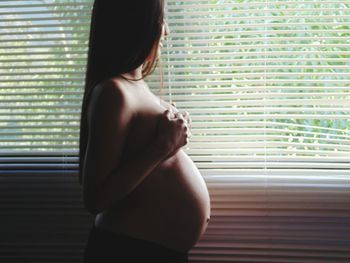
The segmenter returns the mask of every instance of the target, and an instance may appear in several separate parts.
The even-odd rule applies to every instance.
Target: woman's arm
[[[127,163],[121,163],[120,159],[124,146],[132,117],[133,117],[127,98],[114,82],[108,82],[96,88],[95,93],[89,107],[88,113],[89,131],[89,138],[84,162],[83,173],[83,193],[85,206],[91,214],[96,214],[109,208],[121,200],[136,188],[158,165],[166,156],[161,149],[151,146]]]
[[[164,153],[153,145],[151,145],[131,160],[124,164],[119,166],[116,170],[107,177],[101,190],[102,190],[98,206],[95,209],[94,213],[98,213],[103,211],[109,208],[114,205],[132,192],[162,161],[166,158]]]

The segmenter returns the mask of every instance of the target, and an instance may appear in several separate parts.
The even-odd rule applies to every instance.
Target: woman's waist
[[[172,160],[164,165],[160,164],[161,167],[148,176],[144,181],[135,191],[131,196],[130,200],[136,199],[134,203],[137,204],[141,200],[151,205],[157,204],[157,208],[161,210],[166,215],[168,214],[173,215],[174,211],[181,213],[189,214],[192,217],[196,215],[199,216],[210,213],[210,200],[208,190],[205,181],[197,168],[190,158],[181,149]]]
[[[208,191],[203,179],[198,177],[185,180],[178,178],[155,178],[151,178],[152,182],[144,183],[137,188],[123,200],[113,206],[107,211],[103,212],[104,218],[108,219],[110,224],[131,224],[143,226],[147,225],[151,227],[163,226],[166,229],[175,225],[191,224],[200,227],[210,216],[210,201]],[[168,180],[168,182],[163,181]]]
[[[182,251],[194,244],[205,230],[210,216],[210,200],[208,191],[205,183],[197,168],[184,152],[179,151],[174,157],[157,170],[152,173],[128,196],[110,209],[99,215],[96,219],[96,224],[118,233],[122,233],[137,237],[156,241],[169,247]]]
[[[105,213],[105,212],[98,214],[95,220],[95,226],[105,229],[112,232],[150,241],[160,244],[174,250],[181,252],[187,251],[195,245],[207,227],[207,222],[202,222],[203,220],[194,219],[187,216],[185,217],[175,211],[171,214],[165,212],[163,216],[167,215],[167,219],[159,215],[155,216],[153,212],[147,213],[124,212],[120,214],[114,213]]]
[[[179,251],[184,251],[194,245],[205,230],[210,216],[210,205],[209,198],[204,195],[200,196],[192,191],[190,193],[184,185],[180,190],[179,183],[175,188],[160,184],[158,189],[153,187],[147,191],[146,187],[133,193],[119,204],[100,214],[96,218],[96,225],[106,228],[114,232],[124,234],[157,242]]]

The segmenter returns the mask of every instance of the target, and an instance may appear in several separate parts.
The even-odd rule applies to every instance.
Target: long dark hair
[[[152,73],[157,64],[156,51],[153,50],[157,47],[161,37],[164,18],[164,0],[95,0],[93,7],[90,29],[89,47],[88,54],[84,96],[82,104],[80,128],[79,157],[79,183],[82,184],[82,171],[88,138],[86,113],[89,96],[94,87],[102,81],[131,71],[137,68],[143,64],[143,78]],[[153,54],[153,57],[148,57]]]

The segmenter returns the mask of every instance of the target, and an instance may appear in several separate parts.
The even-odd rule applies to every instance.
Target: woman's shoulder
[[[111,79],[107,79],[103,80],[97,84],[95,86],[93,89],[90,100],[91,104],[95,104],[97,102],[106,103],[115,101],[127,105],[129,100],[130,95],[129,97],[127,90],[123,84],[118,80],[113,78],[109,78]]]
[[[116,94],[123,95],[124,95],[124,89],[122,84],[118,81],[115,79],[111,78],[109,79],[105,79],[96,84],[94,88],[93,89],[93,94],[95,98],[100,96],[104,94],[106,95],[107,94],[111,95],[113,94],[118,95]]]
[[[94,112],[103,110],[107,112],[108,110],[121,111],[125,114],[128,112],[132,113],[132,104],[129,96],[124,86],[114,79],[107,79],[98,83],[94,88],[89,99],[88,116]]]

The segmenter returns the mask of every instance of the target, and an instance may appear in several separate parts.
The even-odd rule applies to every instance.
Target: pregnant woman
[[[120,1],[95,0],[92,15],[85,89],[82,110],[80,135],[79,176],[83,191],[83,198],[86,209],[95,217],[84,252],[84,262],[118,262],[122,263],[137,262],[158,262],[167,263],[188,262],[188,251],[194,246],[206,229],[210,218],[210,199],[206,185],[196,166],[182,149],[188,142],[191,128],[191,119],[188,112],[179,112],[174,104],[169,104],[152,93],[143,78],[152,73],[159,59],[162,46],[161,42],[169,32],[164,17],[164,4],[162,0]]]

